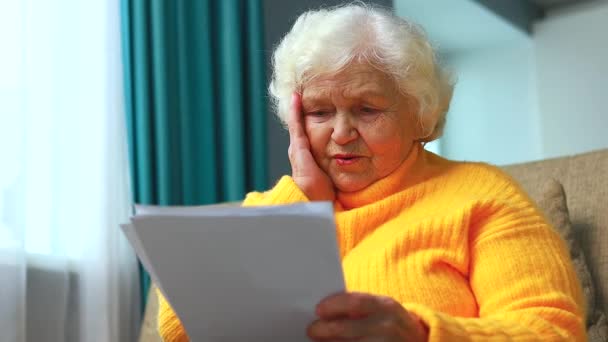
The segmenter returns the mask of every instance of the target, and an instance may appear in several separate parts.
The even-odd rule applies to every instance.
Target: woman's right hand
[[[333,183],[327,174],[319,167],[314,158],[310,149],[310,143],[303,127],[303,122],[301,106],[301,99],[299,94],[294,92],[292,96],[291,108],[288,121],[288,126],[290,137],[290,143],[288,153],[292,169],[292,178],[297,185],[311,201],[334,201],[335,195]]]

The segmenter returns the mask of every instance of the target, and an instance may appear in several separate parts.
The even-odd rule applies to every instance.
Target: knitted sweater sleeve
[[[403,303],[406,308],[419,316],[429,328],[429,341],[486,341],[491,340],[544,341],[586,341],[583,295],[572,265],[566,245],[523,191],[509,178],[496,170],[493,184],[488,190],[496,199],[478,202],[472,208],[469,238],[470,244],[470,286],[478,302],[479,318],[464,318],[443,314],[423,305]]]
[[[270,190],[262,193],[258,192],[252,192],[248,194],[243,202],[243,206],[256,206],[271,205],[286,204],[302,202],[307,202],[309,201],[307,197],[295,183],[290,176],[283,176],[274,187]]]
[[[284,204],[309,201],[295,183],[292,178],[288,176],[284,176],[279,181],[271,190],[264,192],[253,192],[248,194],[243,202],[243,206],[256,206],[267,205]],[[159,308],[158,313],[158,331],[161,338],[166,342],[185,342],[189,341],[187,334],[177,315],[172,309],[169,303],[158,289],[156,291],[158,299]]]

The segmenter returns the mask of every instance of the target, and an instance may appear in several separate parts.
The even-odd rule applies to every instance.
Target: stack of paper
[[[306,328],[315,319],[314,310],[317,303],[326,296],[344,290],[344,283],[337,245],[332,204],[322,202],[268,207],[232,207],[228,206],[170,207],[138,206],[130,224],[121,226],[142,263],[179,317],[192,341],[307,341]]]

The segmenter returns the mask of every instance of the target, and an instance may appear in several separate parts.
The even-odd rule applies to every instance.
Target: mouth
[[[338,165],[342,166],[351,165],[356,163],[360,161],[363,157],[358,155],[350,154],[337,154],[333,156],[333,157]]]

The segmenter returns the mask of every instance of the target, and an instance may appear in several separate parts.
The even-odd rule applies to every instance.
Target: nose
[[[333,131],[331,137],[334,142],[339,145],[345,145],[357,139],[358,135],[358,132],[354,123],[351,115],[344,113],[340,113],[335,116]]]

